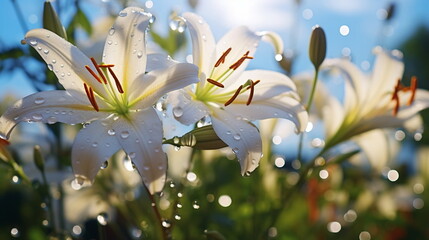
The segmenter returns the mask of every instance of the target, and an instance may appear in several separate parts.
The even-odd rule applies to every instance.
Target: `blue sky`
[[[328,57],[340,57],[344,54],[350,54],[354,62],[366,69],[372,61],[371,49],[383,39],[383,47],[390,49],[397,47],[404,41],[422,24],[429,26],[429,19],[426,15],[429,11],[429,3],[425,0],[390,1],[386,0],[302,0],[300,7],[294,4],[295,0],[219,0],[213,1],[201,0],[195,11],[206,19],[210,25],[216,37],[219,38],[230,29],[236,26],[245,25],[256,31],[269,30],[278,32],[284,40],[286,48],[294,48],[298,55],[295,72],[311,70],[311,66],[307,56],[307,51],[309,35],[313,26],[318,24],[324,28],[328,41]],[[0,9],[0,43],[1,47],[9,47],[18,45],[24,34],[10,0],[3,0]],[[172,9],[179,12],[190,11],[189,6],[185,0],[156,0],[152,1],[136,1],[136,5],[143,7],[148,3],[153,3],[152,7],[148,10],[156,16],[157,21],[154,27],[157,31],[165,32],[168,24],[168,15]],[[29,29],[41,27],[41,16],[44,0],[16,0],[22,10],[24,18]],[[261,46],[249,67],[279,70],[273,56],[273,52],[270,46],[266,44]],[[0,94],[4,94],[5,89],[20,89],[15,91],[19,95],[28,94],[32,89],[21,90],[26,81],[20,73],[6,76],[1,74],[0,79],[3,85],[3,90]],[[102,8],[109,4],[109,0],[91,0],[83,2],[84,10],[94,22],[105,14]],[[385,9],[392,2],[397,4],[395,18],[384,26],[382,18]],[[63,9],[62,20],[65,22],[69,21],[71,12]],[[343,26],[345,30],[349,29],[348,34],[341,34],[339,29]],[[72,0],[62,0],[60,4],[73,4]]]

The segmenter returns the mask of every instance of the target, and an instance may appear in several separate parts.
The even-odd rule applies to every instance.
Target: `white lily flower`
[[[50,31],[42,29],[31,30],[27,34],[25,40],[28,44],[35,48],[58,78],[65,90],[39,92],[26,97],[15,103],[0,119],[0,134],[7,139],[15,125],[21,121],[52,123],[59,122],[74,124],[90,122],[76,136],[72,150],[72,165],[75,175],[79,181],[93,181],[101,166],[118,150],[123,149],[134,163],[151,194],[162,190],[165,179],[167,164],[166,156],[162,149],[162,124],[152,105],[167,92],[178,89],[198,81],[195,65],[178,63],[164,68],[160,67],[152,71],[146,65],[154,65],[151,61],[158,61],[162,65],[161,59],[147,57],[145,43],[146,31],[151,20],[151,15],[138,8],[129,7],[121,11],[106,40],[101,64],[83,54],[79,49]]]
[[[327,105],[324,110],[327,142],[329,144],[334,145],[358,135],[375,129],[384,128],[392,128],[404,126],[406,122],[414,117],[422,109],[429,107],[429,91],[417,89],[417,79],[412,78],[410,87],[403,86],[400,81],[402,77],[404,66],[401,60],[401,54],[398,50],[389,53],[379,48],[375,49],[376,59],[372,75],[367,75],[362,72],[353,64],[349,60],[343,59],[329,59],[325,61],[323,68],[333,69],[340,69],[345,75],[348,81],[345,82],[344,105],[334,98],[330,98]]]
[[[184,124],[189,125],[198,121],[206,116],[210,116],[213,127],[219,138],[232,148],[241,164],[241,171],[243,175],[251,172],[257,167],[261,157],[262,149],[261,138],[257,128],[249,121],[270,118],[285,118],[293,121],[299,131],[303,131],[306,127],[308,115],[303,106],[300,104],[295,85],[287,76],[273,71],[259,70],[244,71],[256,50],[259,43],[263,37],[274,45],[278,52],[282,52],[282,43],[278,35],[270,32],[254,33],[246,27],[239,27],[232,30],[228,33],[216,44],[209,26],[201,17],[191,13],[185,13],[182,18],[186,23],[191,35],[193,48],[193,61],[199,68],[200,83],[194,88],[189,87],[179,92],[172,93],[170,100],[174,106],[173,111],[175,118]]]

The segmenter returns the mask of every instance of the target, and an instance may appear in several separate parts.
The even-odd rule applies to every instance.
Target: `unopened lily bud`
[[[56,12],[52,6],[50,1],[46,1],[44,4],[43,17],[43,28],[44,28],[53,32],[65,39],[67,39],[67,35],[64,26],[62,25],[60,20]]]
[[[180,147],[184,146],[191,147],[195,149],[204,150],[219,149],[227,146],[227,144],[222,141],[217,135],[211,125],[207,125],[193,130],[187,133],[181,137],[175,137],[164,142],[173,145]]]
[[[44,159],[39,145],[35,145],[33,155],[35,164],[38,169],[42,172],[44,172]]]
[[[309,57],[314,66],[317,71],[324,60],[326,56],[326,37],[324,31],[320,26],[316,25],[313,29],[310,40],[309,51]]]
[[[395,11],[395,6],[397,6],[393,3],[391,3],[388,8],[387,11],[386,17],[385,20],[388,21],[392,19],[394,15]]]

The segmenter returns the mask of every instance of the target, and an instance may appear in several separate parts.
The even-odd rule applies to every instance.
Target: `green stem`
[[[312,87],[311,91],[307,105],[307,112],[310,112],[311,107],[313,99],[315,92],[316,87],[318,78],[319,70],[317,67],[315,70],[315,73]]]
[[[163,220],[159,210],[156,204],[156,202],[153,195],[151,194],[149,190],[143,182],[144,189],[145,188],[150,201],[151,201],[151,205],[154,213],[161,229],[162,233],[162,239],[165,240],[169,240],[171,239],[169,235],[168,229],[163,226]]]

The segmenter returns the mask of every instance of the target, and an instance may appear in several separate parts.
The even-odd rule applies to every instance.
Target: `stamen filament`
[[[87,65],[85,65],[85,67],[90,74],[100,83],[102,84],[103,83],[97,74]]]
[[[223,105],[226,106],[227,106],[231,104],[237,97],[241,91],[241,90],[243,87],[243,85],[240,85],[240,86],[236,91],[232,97]]]
[[[207,78],[207,80],[208,82],[221,88],[224,88],[224,85],[221,83],[209,78]]]
[[[233,70],[235,70],[242,65],[243,62],[247,59],[253,59],[253,57],[249,56],[248,57],[249,51],[247,51],[236,63],[232,64],[229,68]]]
[[[408,105],[411,105],[413,102],[415,98],[415,95],[417,87],[417,77],[413,76],[411,79],[411,81],[410,90],[412,91],[411,96],[408,102]]]
[[[97,63],[93,57],[91,57],[91,60],[96,69],[98,73],[101,77],[103,80],[104,84],[107,84],[107,80],[103,73],[99,67]]]
[[[246,104],[246,105],[250,105],[251,102],[254,94],[254,85],[255,85],[253,81],[251,79],[250,84],[250,85],[247,89],[251,88],[250,89],[250,92],[247,103]]]
[[[227,55],[231,52],[232,48],[231,47],[227,49],[218,60],[215,64],[214,67],[218,67],[220,64],[224,63]]]
[[[84,88],[87,96],[90,102],[94,109],[98,112],[99,110],[98,104],[97,104],[94,93],[91,87],[87,87],[89,86],[85,83],[84,84]]]
[[[110,74],[111,74],[115,81],[116,86],[118,90],[121,94],[125,92],[124,91],[122,87],[120,82],[112,69],[109,67],[108,69]]]

